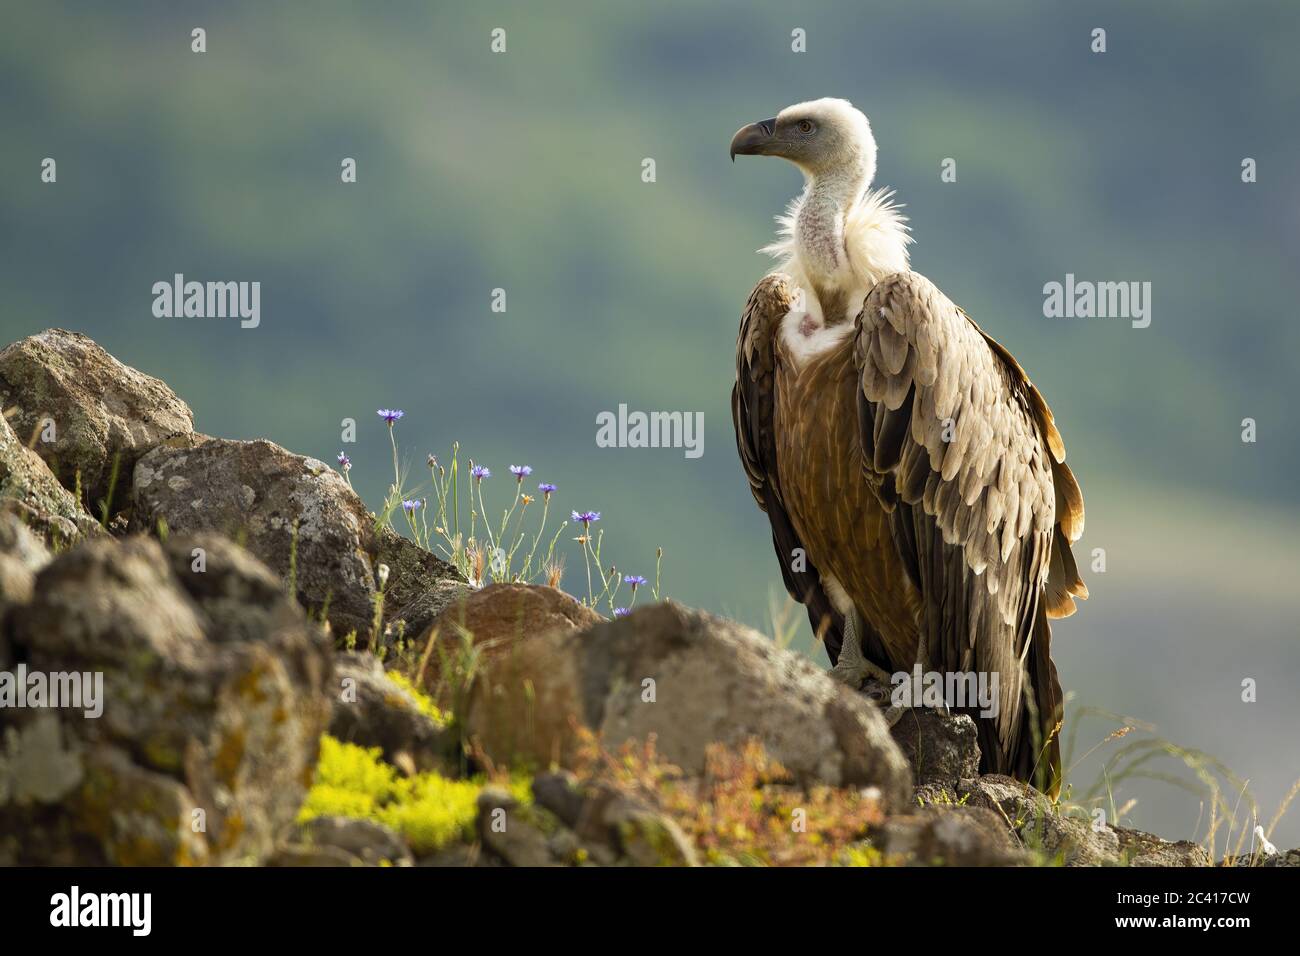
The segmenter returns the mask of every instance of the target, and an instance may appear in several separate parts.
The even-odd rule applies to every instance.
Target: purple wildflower
[[[404,500],[402,504],[403,509],[409,514],[412,514],[421,507],[421,500]]]
[[[634,592],[638,586],[648,583],[645,577],[638,575],[627,575],[622,579],[633,588]]]
[[[344,452],[340,452],[337,457],[338,464],[343,471],[348,471],[351,466],[351,461],[348,455]]]
[[[389,409],[380,409],[377,413],[391,428],[397,420],[401,419],[404,415],[403,410]]]
[[[523,478],[531,474],[532,470],[531,466],[525,465],[510,465],[509,470],[517,479],[521,485]]]
[[[630,613],[629,609],[625,607],[618,607],[613,610],[613,614],[615,618],[624,617]]]
[[[478,481],[491,477],[491,472],[489,468],[479,465],[475,465],[471,470],[471,476]]]
[[[552,483],[540,483],[538,486],[538,490],[543,493],[546,499],[548,500],[551,493],[557,490],[557,486]]]
[[[591,511],[585,511],[581,512],[573,511],[571,513],[572,520],[582,522],[585,530],[590,524],[600,520],[601,516],[601,512]]]

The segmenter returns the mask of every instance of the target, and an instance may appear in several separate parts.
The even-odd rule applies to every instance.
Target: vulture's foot
[[[842,646],[837,662],[830,672],[831,677],[858,691],[865,691],[864,684],[870,687],[866,694],[880,707],[888,726],[892,727],[897,722],[905,708],[892,705],[889,689],[892,685],[892,674],[864,657],[862,651],[855,614],[849,614],[845,620]]]
[[[892,701],[892,693],[890,684],[883,683],[877,678],[873,677],[868,679],[861,692],[874,702],[880,710],[888,727],[892,728],[897,723],[908,708],[903,706],[895,705]]]

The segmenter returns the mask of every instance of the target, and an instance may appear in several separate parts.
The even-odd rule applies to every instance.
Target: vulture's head
[[[875,176],[876,146],[867,117],[845,99],[823,98],[787,107],[775,117],[743,127],[734,136],[729,147],[732,159],[737,155],[777,156],[792,162],[809,176],[817,177],[842,171],[855,176],[863,175],[868,182]]]

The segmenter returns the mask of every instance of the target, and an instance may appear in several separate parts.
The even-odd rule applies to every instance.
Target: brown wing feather
[[[857,321],[856,358],[860,373],[859,413],[864,475],[889,509],[893,539],[922,596],[932,666],[942,671],[975,671],[1000,675],[998,716],[978,722],[985,769],[1038,779],[1049,790],[1059,787],[1061,692],[1051,659],[1049,617],[1071,613],[1074,596],[1087,596],[1068,547],[1083,531],[1083,502],[1077,483],[1064,463],[1064,446],[1046,404],[1012,356],[988,337],[922,275],[901,272],[879,282],[868,295]]]
[[[787,275],[773,274],[762,279],[752,291],[742,316],[737,343],[737,372],[732,394],[732,411],[738,451],[757,505],[767,514],[771,525],[773,545],[781,567],[784,584],[791,597],[806,606],[813,630],[824,642],[833,665],[837,661],[842,642],[843,618],[833,607],[821,585],[818,571],[806,555],[806,550],[796,534],[782,500],[778,479],[773,424],[775,377],[775,354],[773,339],[780,322],[795,300],[795,287]],[[793,556],[797,548],[805,555],[801,570],[795,570]]]

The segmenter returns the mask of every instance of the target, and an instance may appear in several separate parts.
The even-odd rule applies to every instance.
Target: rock
[[[924,811],[889,818],[881,827],[877,839],[878,848],[888,857],[900,856],[910,865],[985,866],[1027,865],[1033,862],[1033,856],[1019,848],[999,815],[986,808],[962,806],[937,806]]]
[[[962,780],[977,777],[980,757],[975,723],[968,714],[941,714],[933,710],[908,709],[890,731],[913,769],[914,781],[918,788],[932,783],[953,788]]]
[[[697,866],[694,848],[680,827],[668,817],[608,783],[597,783],[579,787],[575,779],[566,775],[551,775],[553,783],[562,783],[568,795],[563,797],[564,813],[573,814],[569,799],[575,792],[581,801],[572,824],[575,844],[591,860],[605,866],[620,862],[634,866]],[[543,782],[542,790],[554,798],[561,791]],[[533,795],[537,797],[538,781],[533,779]]]
[[[1300,867],[1300,848],[1297,848],[1271,855],[1259,857],[1255,865],[1263,867]]]
[[[1190,841],[1171,842],[1142,831],[1118,826],[1113,828],[1118,838],[1121,853],[1131,866],[1150,867],[1192,867],[1211,866],[1213,862],[1204,847]]]
[[[7,420],[0,416],[0,510],[16,516],[54,544],[67,544],[83,534],[92,535],[100,531],[99,525],[79,504],[74,495],[62,486],[39,455],[20,441]]]
[[[577,825],[583,810],[586,798],[580,783],[574,774],[568,771],[562,770],[537,774],[532,783],[533,796],[537,803],[554,813],[558,819],[568,827],[573,827]]]
[[[522,639],[551,631],[571,631],[604,621],[603,617],[566,594],[553,588],[526,584],[499,583],[463,593],[462,598],[447,606],[434,621],[442,653],[453,660],[462,653],[462,640],[469,640],[477,655],[477,666],[480,670],[507,657]],[[434,693],[443,682],[438,650],[434,651],[425,672],[424,686]],[[464,675],[448,675],[450,679]]]
[[[603,817],[604,822],[616,836],[618,849],[630,865],[645,867],[660,866],[697,866],[694,848],[676,823],[667,817],[627,799],[607,803]]]
[[[162,520],[171,534],[214,530],[240,541],[285,581],[293,580],[299,603],[315,614],[328,607],[327,617],[337,638],[354,631],[363,646],[371,630],[373,617],[374,571],[371,557],[375,547],[374,521],[341,475],[318,460],[293,454],[268,441],[234,441],[212,439],[191,448],[160,446],[147,454],[135,465],[133,531],[154,532]]]
[[[409,849],[397,833],[382,825],[369,820],[323,815],[297,825],[284,846],[278,850],[272,865],[289,866],[384,865],[411,866],[414,861]]]
[[[597,731],[609,746],[655,734],[658,756],[696,776],[705,769],[705,748],[714,742],[737,746],[754,737],[800,783],[878,787],[887,806],[905,804],[911,791],[911,771],[874,705],[835,681],[806,658],[778,647],[757,633],[728,621],[667,602],[642,608],[622,619],[595,624],[582,630],[553,630],[514,641],[510,654],[493,661],[472,687],[466,719],[467,734],[498,764],[518,758],[544,767],[554,759],[562,766],[573,766],[576,747],[574,719]]]
[[[361,746],[381,748],[385,760],[396,765],[407,757],[418,770],[438,770],[444,772],[455,765],[459,740],[457,735],[422,711],[416,699],[405,689],[389,679],[379,661],[368,653],[340,654],[336,659],[332,690],[336,701],[328,733],[341,740]]]
[[[521,806],[515,798],[506,791],[488,786],[480,793],[477,803],[478,808],[477,829],[482,845],[512,867],[546,867],[559,865],[551,855],[548,836],[534,808]]]
[[[387,631],[393,635],[401,634],[407,642],[423,642],[434,620],[450,605],[466,596],[469,590],[468,583],[455,567],[409,539],[385,527],[378,535],[376,565],[382,563],[390,568],[390,577],[384,596],[384,618]]]
[[[36,573],[50,561],[50,554],[43,541],[26,526],[15,514],[0,511],[0,623],[7,607],[27,602],[31,599]],[[4,664],[4,653],[0,649],[0,665]],[[0,625],[0,635],[4,631]],[[0,644],[5,639],[0,636]]]
[[[121,363],[86,336],[53,328],[10,345],[0,352],[0,406],[18,408],[12,420],[14,430],[25,442],[53,423],[54,441],[37,441],[34,447],[66,490],[76,489],[78,472],[85,501],[94,509],[108,493],[117,457],[117,479],[112,501],[114,512],[128,502],[132,470],[140,457],[169,436],[192,432],[193,412],[163,382]]]
[[[365,865],[361,859],[343,849],[331,846],[313,846],[293,843],[279,847],[273,856],[265,862],[264,866],[282,868],[346,868]]]
[[[100,675],[86,680],[103,709],[98,717],[87,698],[75,708],[11,711],[0,777],[0,835],[0,855],[20,862],[143,865],[258,862],[271,855],[281,831],[293,821],[312,778],[321,734],[329,721],[330,650],[323,636],[284,595],[277,577],[245,551],[216,535],[171,536],[164,546],[148,538],[90,540],[61,554],[39,572],[30,602],[13,608],[8,618],[11,640],[30,672]]]
[[[1019,837],[1023,846],[1042,855],[1048,861],[1057,861],[1067,866],[1089,866],[1116,865],[1120,863],[1120,840],[1115,830],[1107,824],[1094,824],[1091,817],[1059,814],[1048,798],[1030,786],[1003,775],[987,775],[963,782],[957,788],[958,794],[965,797],[967,806],[988,808],[998,814]]]

